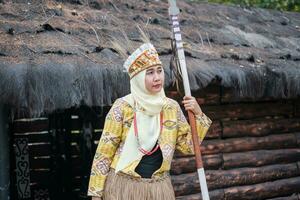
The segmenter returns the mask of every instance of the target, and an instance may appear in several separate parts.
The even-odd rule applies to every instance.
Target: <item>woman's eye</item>
[[[153,71],[147,71],[146,74],[149,75],[153,74]]]

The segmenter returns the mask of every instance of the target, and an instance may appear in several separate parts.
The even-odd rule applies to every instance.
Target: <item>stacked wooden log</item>
[[[264,99],[254,101],[250,99],[236,99],[230,90],[229,91],[216,85],[208,87],[205,91],[195,93],[203,111],[214,121],[205,140],[201,146],[207,181],[211,199],[224,199],[229,200],[252,199],[300,199],[300,118],[299,99],[284,100]],[[200,189],[193,155],[184,155],[177,153],[172,165],[172,179],[177,199],[184,200],[201,200]],[[179,99],[177,91],[169,91],[168,96]]]

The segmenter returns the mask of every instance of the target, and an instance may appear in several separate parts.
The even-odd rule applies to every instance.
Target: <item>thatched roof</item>
[[[51,112],[56,109],[62,109],[83,104],[90,106],[98,106],[109,105],[117,98],[129,92],[129,83],[127,74],[123,72],[122,65],[124,61],[111,46],[110,39],[122,37],[123,29],[136,46],[141,43],[138,30],[134,24],[138,24],[147,31],[153,44],[157,47],[167,73],[167,87],[171,82],[169,77],[170,45],[170,32],[167,1],[131,0],[125,1],[89,0],[69,0],[68,3],[60,1],[32,1],[19,0],[18,3],[5,2],[0,5],[0,102],[11,105],[16,109],[26,113],[30,116],[37,116],[44,112]],[[223,86],[234,88],[238,96],[245,97],[259,98],[264,96],[280,98],[292,98],[300,95],[300,14],[269,10],[180,1],[178,6],[181,10],[181,24],[186,50],[191,86],[194,91],[206,87],[213,79],[220,79]]]

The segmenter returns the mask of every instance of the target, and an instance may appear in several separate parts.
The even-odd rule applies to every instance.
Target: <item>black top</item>
[[[143,178],[151,178],[152,174],[161,167],[162,161],[163,161],[162,152],[160,148],[160,146],[155,152],[150,155],[144,155],[135,169],[135,173],[136,172]],[[155,149],[155,146],[154,147]]]

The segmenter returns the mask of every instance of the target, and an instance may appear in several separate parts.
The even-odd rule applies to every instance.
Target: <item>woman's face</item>
[[[145,86],[148,91],[152,94],[156,94],[156,93],[160,92],[163,87],[164,83],[164,73],[163,69],[161,65],[159,65],[151,67],[146,70],[145,79]]]

